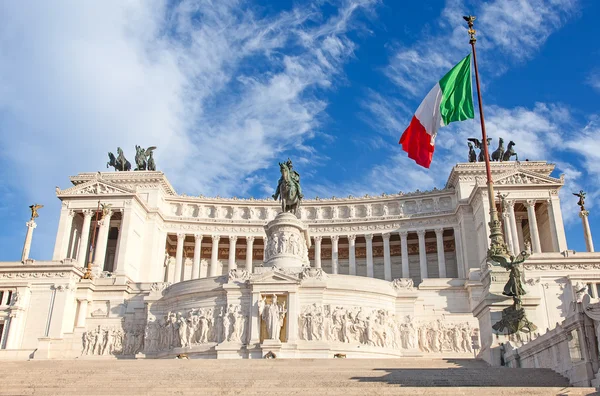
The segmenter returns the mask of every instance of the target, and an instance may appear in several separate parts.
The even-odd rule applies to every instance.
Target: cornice
[[[502,174],[521,171],[529,173],[538,177],[543,176],[549,177],[556,165],[543,161],[507,161],[505,162],[491,162],[492,177]],[[456,186],[461,176],[480,176],[485,179],[486,170],[485,169],[485,163],[480,162],[474,163],[459,163],[454,166],[446,183],[446,188],[451,188]]]
[[[105,182],[113,183],[118,186],[125,184],[141,184],[154,183],[158,184],[167,195],[172,196],[178,195],[162,171],[134,171],[120,172],[116,171],[112,172],[81,173],[75,176],[71,176],[70,180],[74,185],[78,185],[94,179],[101,180]]]

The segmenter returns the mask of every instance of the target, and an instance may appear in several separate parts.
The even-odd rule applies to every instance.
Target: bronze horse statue
[[[108,153],[109,158],[109,162],[107,162],[107,169],[111,166],[117,171],[131,171],[131,166],[130,162],[126,159],[122,150],[119,146],[117,149],[118,156],[116,159],[112,151]]]
[[[289,168],[286,163],[279,163],[281,175],[276,192],[272,197],[276,200],[280,198],[283,212],[290,212],[297,216],[297,212],[300,205],[301,200],[297,186],[293,179]]]
[[[503,138],[499,138],[499,143],[498,147],[491,155],[491,160],[494,161],[503,161],[503,157],[505,152],[504,146],[504,142]]]

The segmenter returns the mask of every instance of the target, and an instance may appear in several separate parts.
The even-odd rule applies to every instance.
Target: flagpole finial
[[[463,19],[468,23],[468,27],[469,27],[468,33],[470,37],[470,44],[474,44],[477,40],[475,36],[476,30],[473,28],[475,19],[476,19],[476,16],[469,15],[467,16],[463,16]]]

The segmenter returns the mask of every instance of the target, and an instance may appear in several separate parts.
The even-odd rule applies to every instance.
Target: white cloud
[[[595,89],[599,92],[600,92],[600,70],[593,70],[589,75],[586,81],[588,85],[589,85]]]
[[[326,19],[320,10],[321,2],[272,15],[265,15],[253,10],[253,3],[240,0],[186,0],[169,9],[170,2],[68,2],[38,3],[35,8],[7,2],[1,4],[0,57],[0,136],[4,156],[2,180],[20,191],[26,201],[41,201],[47,205],[46,218],[40,217],[37,240],[47,251],[53,237],[58,204],[52,195],[54,185],[67,186],[67,176],[78,172],[102,170],[107,159],[106,153],[121,145],[132,162],[134,144],[159,146],[156,152],[157,166],[168,174],[175,186],[182,192],[211,195],[243,195],[256,181],[251,176],[281,152],[295,148],[306,151],[306,141],[317,133],[326,103],[319,97],[320,90],[331,89],[342,76],[344,62],[352,56],[356,45],[346,36],[358,11],[369,11],[377,0],[346,0],[335,4],[339,11]]]
[[[384,74],[401,89],[401,94],[409,98],[419,97],[438,80],[455,64],[470,52],[469,40],[466,30],[466,24],[462,18],[466,10],[472,10],[477,17],[475,25],[477,32],[478,58],[481,67],[489,73],[502,74],[510,64],[531,58],[545,42],[550,35],[559,28],[577,12],[579,2],[575,0],[497,0],[486,2],[470,2],[466,0],[447,0],[434,35],[428,35],[409,46],[398,46],[391,57]],[[503,56],[496,56],[499,52]]]

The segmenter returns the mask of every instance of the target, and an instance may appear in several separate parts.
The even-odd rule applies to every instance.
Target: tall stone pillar
[[[228,271],[233,269],[237,269],[236,258],[236,248],[237,236],[229,236],[229,246],[228,267]],[[266,249],[266,245],[265,243],[265,247]]]
[[[69,240],[71,233],[72,226],[74,214],[73,210],[68,209],[66,202],[63,202],[57,233],[56,241],[55,246],[53,253],[52,259],[55,261],[61,260],[67,257],[67,252],[69,244]]]
[[[418,239],[419,243],[419,251],[420,269],[421,279],[423,280],[428,278],[427,260],[426,253],[425,235],[426,231],[424,230],[417,230]]]
[[[436,240],[436,246],[438,262],[439,276],[441,278],[446,278],[447,276],[444,247],[443,240],[443,228],[435,228]]]
[[[401,249],[402,271],[402,278],[410,278],[409,267],[408,253],[407,238],[408,232],[406,231],[400,231],[401,243]]]
[[[211,254],[210,271],[210,275],[208,276],[213,277],[218,276],[218,251],[219,245],[220,235],[212,235],[212,245]]]
[[[94,266],[96,267],[96,271],[102,271],[104,267],[108,238],[110,227],[110,222],[112,214],[112,210],[108,210],[103,216],[103,218],[98,222],[99,226],[99,230],[95,249],[94,262]]]
[[[183,252],[184,248],[184,243],[186,235],[183,233],[177,233],[177,237],[176,258],[174,280],[173,283],[177,283],[182,281],[183,273],[182,269],[184,264]]]
[[[546,205],[548,214],[550,230],[553,250],[553,252],[560,252],[558,237],[557,226],[553,208],[552,205],[552,199],[546,199]]]
[[[535,209],[535,205],[536,201],[534,200],[527,200],[526,204],[528,215],[529,225],[531,240],[533,253],[541,253],[541,242],[540,244],[539,234]]]
[[[557,241],[557,251],[560,252],[567,250],[567,244],[563,221],[562,214],[560,207],[560,200],[558,195],[551,195],[551,198],[549,200],[549,206],[548,210],[552,212],[551,222]]]
[[[74,216],[76,211],[70,210],[67,213],[66,222],[63,230],[64,234],[62,242],[61,250],[60,255],[60,259],[68,258],[68,251],[72,233]]]
[[[524,247],[520,245],[517,227],[517,223],[515,215],[514,208],[515,202],[512,200],[507,200],[508,222],[510,227],[510,231],[512,243],[512,251],[514,255],[519,254]]]
[[[460,228],[460,224],[453,227],[454,232],[455,244],[455,251],[457,264],[458,276],[460,278],[467,279],[468,275],[466,270],[467,266],[465,262],[465,258],[463,248],[462,234]]]
[[[510,222],[510,214],[507,212],[505,212],[501,214],[502,216],[505,239],[508,247],[509,252],[516,256],[515,250],[516,250],[513,245],[513,237]]]
[[[254,236],[247,236],[246,239],[246,271],[248,271],[248,273],[252,273],[253,269],[253,250]]]
[[[191,279],[200,279],[200,273],[201,251],[201,244],[203,236],[202,234],[194,234],[195,243],[194,248],[194,253],[192,267],[192,272]]]
[[[339,251],[338,248],[339,240],[339,236],[337,235],[333,235],[335,236],[331,236],[332,248],[332,274],[338,274],[339,270],[338,266],[339,264],[338,259],[338,255]]]
[[[582,220],[582,223],[584,232],[584,236],[586,244],[586,250],[589,252],[594,252],[594,248],[593,241],[590,228],[588,219],[589,213],[589,211],[585,210],[584,211],[580,211],[579,215]]]
[[[373,278],[374,276],[373,250],[372,239],[373,241],[373,234],[367,234],[365,235],[366,243],[366,249],[367,271],[367,277]]]
[[[32,239],[33,231],[37,226],[37,225],[33,219],[32,219],[26,223],[27,229],[22,255],[21,261],[24,261],[28,259],[32,242]]]
[[[516,216],[517,228],[517,233],[518,243],[521,251],[525,250],[525,243],[524,238],[523,223],[524,217],[522,216]]]
[[[349,275],[355,275],[357,274],[356,269],[356,235],[348,235],[349,247]]]
[[[133,211],[132,204],[130,200],[124,202],[124,208],[121,210],[122,216],[118,234],[118,242],[116,254],[116,266],[115,273],[119,275],[125,275],[127,263],[133,261],[133,256],[140,253],[138,252],[132,252],[130,240],[133,238],[133,225],[132,221]]]
[[[89,209],[85,209],[87,210],[83,210],[83,214],[84,218],[82,228],[81,236],[79,244],[77,262],[80,267],[86,267],[86,257],[89,251],[89,240],[91,224],[91,220],[95,212]]]
[[[314,256],[314,267],[316,268],[320,268],[322,267],[321,258],[321,252],[322,236],[315,236],[314,239],[315,243]]]
[[[392,281],[391,264],[390,241],[390,233],[387,232],[382,234],[384,247],[384,279],[388,281]]]
[[[76,257],[77,252],[78,248],[78,229],[75,227],[73,227],[72,230],[71,243],[70,250],[68,253],[68,258],[73,259],[77,258]]]

